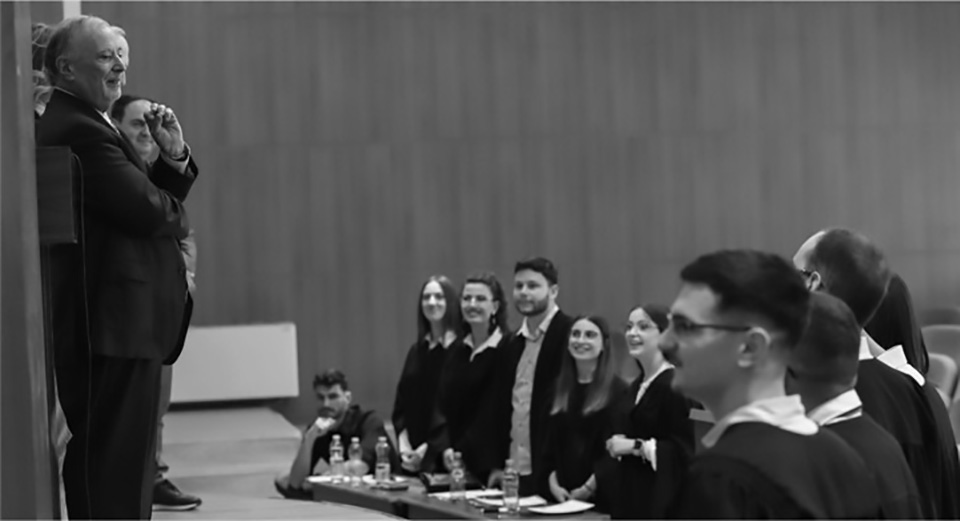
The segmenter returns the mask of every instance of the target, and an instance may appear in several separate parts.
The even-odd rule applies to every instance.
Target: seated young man
[[[854,386],[857,379],[859,360],[860,328],[852,311],[840,300],[826,293],[818,292],[811,295],[810,322],[791,359],[786,380],[787,392],[799,394],[810,418],[823,428],[837,434],[860,455],[873,475],[881,500],[881,514],[884,519],[919,519],[923,517],[918,489],[911,470],[895,438],[864,413],[860,398]]]
[[[822,430],[807,417],[799,396],[785,394],[784,379],[791,352],[806,326],[810,296],[799,273],[787,261],[775,255],[749,250],[729,250],[701,256],[681,271],[682,286],[672,306],[669,325],[659,343],[666,359],[675,366],[673,388],[702,403],[718,421],[702,440],[706,450],[694,456],[669,515],[678,518],[800,519],[874,518],[880,513],[877,490],[862,459],[836,435]]]
[[[305,431],[300,446],[289,473],[276,478],[275,487],[284,497],[292,499],[311,499],[311,494],[306,480],[309,475],[321,475],[329,470],[329,449],[333,435],[338,434],[344,447],[344,458],[352,437],[360,438],[363,455],[364,473],[374,468],[376,460],[376,444],[380,436],[386,436],[383,421],[372,411],[365,411],[357,404],[352,404],[352,396],[345,376],[340,370],[330,370],[314,377],[314,389],[320,404],[318,417]]]

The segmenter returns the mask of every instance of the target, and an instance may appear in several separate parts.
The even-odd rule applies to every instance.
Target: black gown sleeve
[[[691,403],[684,397],[672,391],[665,393],[662,418],[664,434],[657,437],[656,457],[657,461],[656,502],[660,505],[655,511],[663,511],[678,493],[691,458],[694,452],[694,430],[693,423],[689,418]]]
[[[397,385],[394,408],[391,417],[392,422],[399,441],[400,434],[406,429],[407,412],[411,389],[412,382],[418,363],[418,344],[414,343],[410,348],[407,354],[400,378]]]

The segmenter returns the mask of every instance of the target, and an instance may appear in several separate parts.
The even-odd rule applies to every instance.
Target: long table
[[[313,500],[318,501],[351,505],[407,519],[523,519],[538,518],[565,519],[608,519],[608,516],[592,510],[568,516],[544,515],[522,512],[518,515],[512,516],[496,512],[486,512],[469,504],[465,501],[451,502],[429,496],[421,483],[416,480],[409,480],[409,490],[401,491],[388,491],[373,488],[366,484],[354,485],[343,483],[312,483]]]

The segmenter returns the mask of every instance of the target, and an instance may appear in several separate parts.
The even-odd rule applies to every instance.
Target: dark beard
[[[549,303],[549,299],[545,299],[533,302],[533,309],[529,312],[524,312],[520,310],[518,306],[515,306],[520,314],[526,316],[535,316],[539,314],[543,313],[548,309]]]

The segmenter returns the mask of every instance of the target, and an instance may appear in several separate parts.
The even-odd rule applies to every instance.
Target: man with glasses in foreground
[[[706,449],[693,459],[671,514],[677,518],[757,518],[780,519],[815,518],[874,518],[880,513],[876,488],[862,459],[836,435],[822,430],[807,417],[799,396],[786,396],[784,380],[790,353],[805,329],[811,297],[800,274],[787,261],[775,255],[749,250],[728,250],[701,256],[681,271],[682,286],[672,306],[669,325],[659,344],[665,358],[675,366],[674,388],[701,402],[718,421],[702,440]]]

